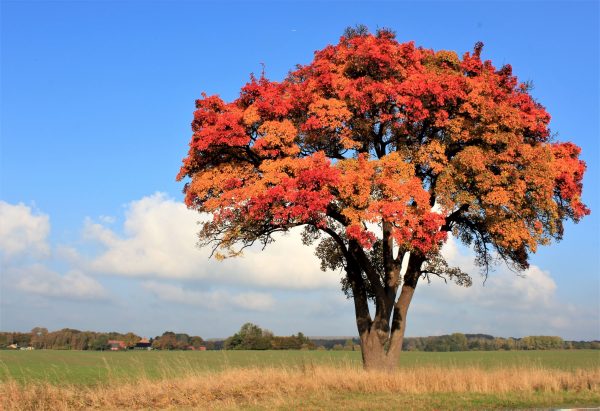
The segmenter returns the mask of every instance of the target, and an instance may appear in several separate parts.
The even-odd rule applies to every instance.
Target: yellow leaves
[[[441,50],[435,53],[435,58],[439,64],[445,64],[449,67],[454,69],[458,69],[460,65],[460,60],[458,56],[454,51]]]

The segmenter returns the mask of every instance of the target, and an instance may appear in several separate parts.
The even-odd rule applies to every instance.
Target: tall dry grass
[[[132,409],[186,407],[192,407],[204,409],[256,405],[262,400],[269,399],[271,405],[285,404],[285,398],[343,393],[358,394],[392,393],[400,394],[455,393],[489,393],[493,394],[545,392],[597,393],[600,398],[600,369],[568,371],[539,368],[511,368],[488,370],[472,367],[451,368],[429,367],[401,369],[394,373],[367,372],[355,367],[344,367],[304,366],[289,369],[273,368],[229,369],[218,372],[191,373],[176,379],[151,380],[146,378],[129,382],[113,383],[92,387],[68,385],[60,386],[47,383],[19,384],[13,381],[6,382],[0,385],[0,408],[6,410]]]

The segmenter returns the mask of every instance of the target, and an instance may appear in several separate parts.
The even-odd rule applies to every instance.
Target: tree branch
[[[452,223],[457,222],[460,217],[461,217],[462,213],[468,210],[469,206],[468,204],[463,204],[456,210],[450,214],[446,217],[445,222],[440,228],[440,231],[450,231],[452,228]]]
[[[336,242],[340,248],[346,260],[346,272],[351,284],[355,309],[358,330],[361,335],[370,328],[372,321],[369,310],[366,288],[360,270],[360,266],[353,256],[348,250],[341,236],[331,228],[326,227],[320,229],[331,236]]]

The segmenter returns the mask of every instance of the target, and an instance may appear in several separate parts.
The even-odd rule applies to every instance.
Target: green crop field
[[[0,381],[14,380],[21,383],[36,382],[49,382],[53,384],[71,384],[92,385],[109,381],[143,378],[155,379],[176,377],[183,374],[218,371],[230,368],[267,367],[298,368],[317,365],[334,366],[360,365],[361,359],[359,352],[337,351],[207,351],[203,352],[181,351],[139,351],[117,352],[39,350],[35,351],[0,351]],[[439,366],[444,367],[475,367],[483,369],[514,367],[547,368],[567,370],[600,368],[600,351],[591,350],[554,351],[430,352],[403,352],[400,361],[401,367]]]

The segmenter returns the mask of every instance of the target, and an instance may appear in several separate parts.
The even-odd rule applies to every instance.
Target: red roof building
[[[110,345],[110,350],[115,351],[121,350],[125,350],[127,347],[124,341],[118,340],[109,340],[108,343],[109,347]]]

